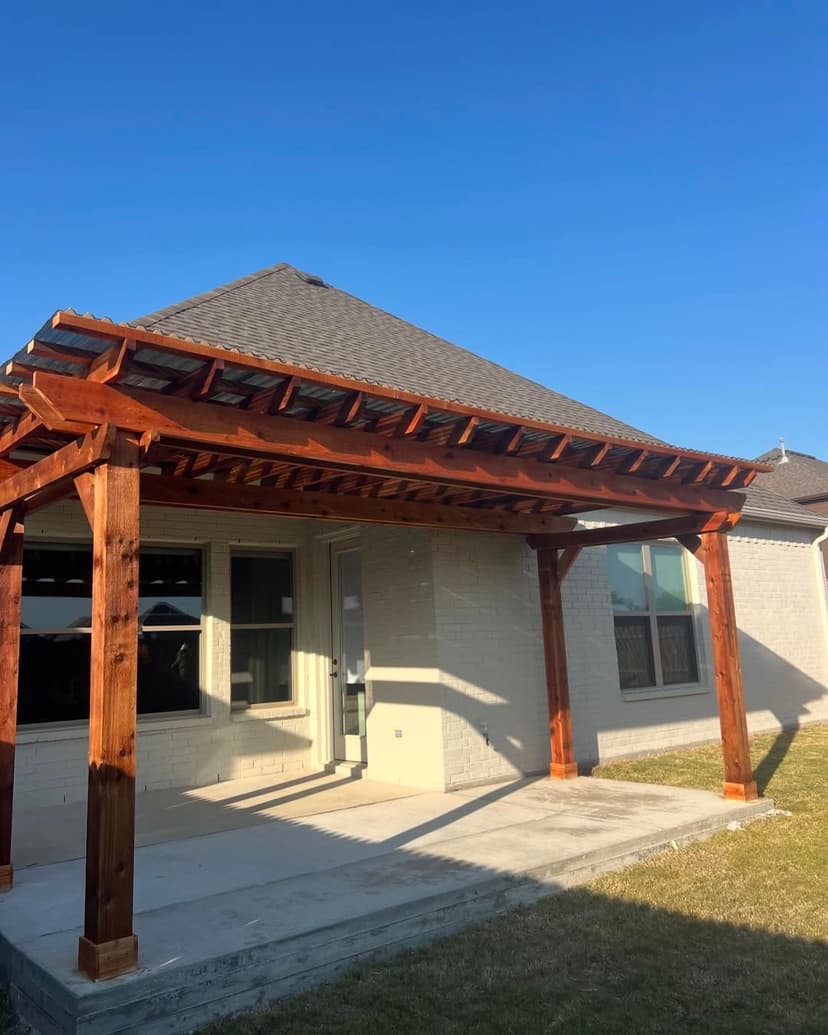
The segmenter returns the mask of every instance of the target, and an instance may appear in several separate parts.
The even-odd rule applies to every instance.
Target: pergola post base
[[[724,782],[723,787],[723,795],[725,799],[746,802],[757,800],[759,796],[757,786],[754,780],[743,783],[731,782]]]
[[[557,763],[553,762],[550,766],[550,778],[563,780],[576,778],[578,775],[578,768],[576,763]]]
[[[93,981],[104,980],[129,972],[137,967],[138,944],[136,935],[130,935],[125,937],[102,943],[97,945],[82,935],[79,939],[78,956],[78,970]]]
[[[9,891],[13,886],[13,867],[10,863],[5,865],[0,865],[0,892]]]

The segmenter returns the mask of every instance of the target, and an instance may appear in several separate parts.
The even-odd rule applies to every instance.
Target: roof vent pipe
[[[784,438],[780,438],[780,447],[781,455],[779,459],[778,464],[783,464],[789,462],[789,458],[786,453],[785,444]]]

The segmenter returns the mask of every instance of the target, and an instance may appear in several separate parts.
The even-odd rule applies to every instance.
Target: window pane
[[[22,628],[46,629],[87,628],[91,625],[91,588],[92,560],[91,547],[80,545],[29,546],[24,549],[21,619]]]
[[[647,611],[647,602],[641,548],[638,544],[613,546],[607,547],[609,575],[613,606],[616,610],[627,611]]]
[[[232,630],[231,637],[232,700],[237,703],[252,704],[290,701],[292,697],[291,659],[292,651],[292,629],[254,629],[250,630]]]
[[[664,684],[694,683],[698,681],[698,671],[692,618],[688,616],[658,617],[658,633]]]
[[[654,686],[655,678],[650,623],[649,618],[629,617],[615,617],[615,634],[621,689],[628,689]]]
[[[189,710],[197,710],[199,706],[199,659],[200,629],[191,631],[147,632],[140,633],[138,648],[138,713],[144,713]]]
[[[259,624],[293,622],[293,588],[292,555],[288,553],[276,554],[234,554],[231,563],[231,620],[233,624]]]
[[[656,610],[665,611],[687,610],[688,606],[683,559],[681,550],[672,547],[652,545],[650,549],[651,555],[654,593]]]
[[[341,656],[339,660],[339,669],[342,699],[342,734],[364,736],[366,732],[366,701],[361,561],[360,550],[346,550],[338,554],[339,574]]]
[[[200,549],[153,549],[141,551],[139,562],[139,617],[142,625],[200,625],[202,610],[202,558]]]
[[[90,667],[90,637],[89,633],[67,632],[55,635],[27,634],[21,635],[18,708],[18,723],[23,724],[82,720],[88,717]]]

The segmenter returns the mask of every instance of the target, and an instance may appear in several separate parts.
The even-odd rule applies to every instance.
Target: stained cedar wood
[[[114,441],[111,459],[95,471],[94,504],[92,612],[85,914],[84,934],[79,943],[78,967],[95,980],[131,969],[137,959],[137,943],[132,932],[135,809],[137,644],[138,640],[139,445],[121,432]]]
[[[453,507],[443,505],[340,495],[330,492],[303,492],[237,484],[229,491],[224,482],[148,474],[142,474],[140,488],[141,502],[146,505],[292,516],[473,531],[521,534],[571,528],[574,522],[549,515],[536,515]]]
[[[590,529],[556,532],[529,537],[529,544],[535,548],[544,547],[559,549],[637,542],[691,535],[705,532],[732,529],[741,517],[740,513],[718,512],[711,514],[699,514]]]
[[[449,447],[433,447],[404,439],[390,439],[359,430],[324,426],[207,403],[199,403],[135,389],[115,388],[37,371],[33,386],[21,386],[21,399],[34,411],[58,412],[62,420],[82,419],[137,431],[155,428],[163,438],[225,449],[242,455],[292,460],[298,463],[362,473],[381,472],[385,475],[516,492],[552,499],[691,511],[739,510],[745,499],[740,495],[703,487],[691,488],[643,479],[635,480],[605,472],[575,469]]]
[[[557,550],[546,548],[537,549],[537,556],[549,722],[551,756],[550,777],[564,779],[577,777],[577,767],[574,752],[561,593],[561,577]]]
[[[465,416],[476,416],[482,420],[512,424],[519,420],[522,427],[546,432],[551,435],[571,436],[575,429],[444,400],[427,398],[399,389],[369,384],[339,375],[324,373],[200,342],[196,342],[81,315],[60,309],[52,317],[50,326],[108,340],[120,339],[123,334],[132,337],[137,341],[170,352],[207,361],[220,358],[237,367],[350,391],[361,391],[380,398]],[[642,443],[630,439],[577,429],[577,438],[597,443],[609,442],[613,445],[642,450]],[[712,455],[684,449],[678,450],[666,444],[648,443],[647,448],[652,455],[669,456],[679,455],[684,459],[707,461]],[[740,466],[760,471],[771,470],[767,465],[744,462]],[[729,467],[734,462],[731,458],[713,456],[715,462]]]
[[[727,536],[723,531],[703,534],[701,551],[705,571],[713,662],[715,671],[725,775],[724,797],[748,802],[758,796],[751,764],[740,659]]]
[[[559,581],[563,581],[580,554],[582,549],[580,546],[571,546],[564,549],[561,553],[558,560],[558,575]]]
[[[0,546],[0,655],[2,662],[0,669],[0,890],[7,890],[12,886],[13,874],[11,851],[18,684],[24,528],[22,508],[12,508],[4,512],[2,519],[2,539]]]
[[[63,482],[70,483],[74,476],[103,461],[110,453],[114,434],[109,428],[103,427],[90,433],[80,440],[72,442],[6,479],[0,482],[0,508],[7,508],[36,495],[43,490],[56,491]]]

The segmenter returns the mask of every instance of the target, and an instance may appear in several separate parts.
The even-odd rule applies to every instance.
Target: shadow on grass
[[[759,763],[755,767],[754,776],[760,796],[764,795],[771,780],[784,761],[798,732],[798,728],[782,730],[776,737],[773,743]]]
[[[818,1033],[828,1032],[828,944],[692,917],[579,889],[510,913],[432,945],[428,950],[406,953],[388,962],[366,966],[331,986],[282,1002],[269,1010],[215,1023],[203,1035],[264,1035],[272,1032],[389,1033],[499,1033],[576,1032],[580,1035],[626,1033]]]

